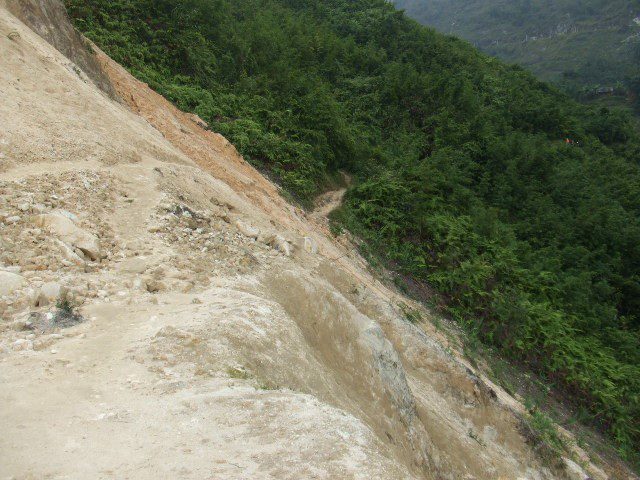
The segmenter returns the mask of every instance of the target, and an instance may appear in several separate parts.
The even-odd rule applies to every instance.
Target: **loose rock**
[[[236,226],[240,232],[247,237],[257,239],[260,233],[259,229],[251,225],[240,220],[236,221]]]

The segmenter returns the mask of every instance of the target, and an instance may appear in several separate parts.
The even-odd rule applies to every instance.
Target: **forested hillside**
[[[182,108],[200,115],[212,128],[228,137],[250,162],[277,178],[287,191],[306,203],[342,168],[355,176],[338,219],[395,269],[429,283],[443,295],[449,312],[468,327],[469,331],[543,377],[550,384],[562,391],[614,440],[621,453],[629,457],[640,448],[640,145],[628,118],[618,112],[582,106],[520,68],[508,66],[473,49],[470,45],[418,25],[383,0],[250,0],[239,2],[220,0],[66,0],[77,27],[141,79]]]
[[[640,91],[640,2],[636,0],[523,0],[519,1],[493,0],[394,0],[395,4],[421,23],[431,26],[442,32],[455,35],[470,41],[484,51],[507,61],[521,65],[533,72],[540,78],[556,82],[581,99],[592,100],[596,98],[598,89],[612,89],[620,104],[628,94],[637,107],[637,96]]]

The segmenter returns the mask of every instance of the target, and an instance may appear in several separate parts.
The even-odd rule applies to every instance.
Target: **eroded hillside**
[[[255,479],[345,478],[518,479],[611,478],[576,447],[573,459],[546,465],[521,430],[522,405],[468,365],[428,320],[432,314],[373,279],[346,237],[332,238],[322,214],[308,215],[281,199],[277,188],[246,163],[231,145],[197,118],[179,111],[91,45],[81,51],[63,48],[75,33],[60,15],[52,22],[44,13],[59,8],[53,1],[31,2],[30,17],[14,3],[0,4],[0,263],[1,324],[0,353],[0,475],[10,478]],[[407,321],[401,303],[421,310],[423,321],[416,324]],[[30,29],[19,17],[40,33],[56,31],[55,41]]]

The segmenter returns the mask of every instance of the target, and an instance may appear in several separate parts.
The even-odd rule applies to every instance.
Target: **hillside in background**
[[[559,83],[573,93],[587,99],[593,99],[598,88],[614,88],[616,95],[623,98],[630,92],[634,102],[639,90],[640,40],[640,2],[636,0],[517,0],[394,0],[395,4],[413,18],[442,32],[458,36],[471,42],[485,52],[512,63],[516,63],[528,69],[542,79]]]
[[[362,238],[367,255],[438,292],[438,302],[475,337],[540,376],[543,382],[576,409],[576,417],[605,431],[622,454],[631,459],[640,449],[640,198],[639,141],[627,114],[584,106],[525,71],[480,53],[466,43],[420,26],[383,0],[250,0],[242,2],[219,0],[66,0],[77,27],[141,80],[185,110],[195,113],[232,141],[248,161],[274,178],[305,206],[344,170],[355,177],[335,220]]]

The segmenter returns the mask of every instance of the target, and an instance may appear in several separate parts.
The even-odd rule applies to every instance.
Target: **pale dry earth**
[[[325,215],[338,205],[345,191],[329,192],[310,215],[284,201],[276,187],[245,162],[232,145],[196,117],[181,112],[94,47],[93,57],[82,59],[91,75],[16,18],[0,0],[0,411],[0,478],[24,479],[521,479],[584,478],[611,479],[579,449],[567,467],[545,465],[520,431],[521,404],[466,363],[449,340],[428,321],[433,314],[385,286],[371,274],[346,234],[336,239],[330,235]],[[52,0],[32,1],[30,25],[38,30],[38,13],[57,6]],[[65,297],[82,317],[62,317],[58,312]],[[423,322],[409,323],[401,305],[420,310]],[[42,17],[41,33],[63,27]],[[55,35],[57,47],[63,50],[65,35]]]

